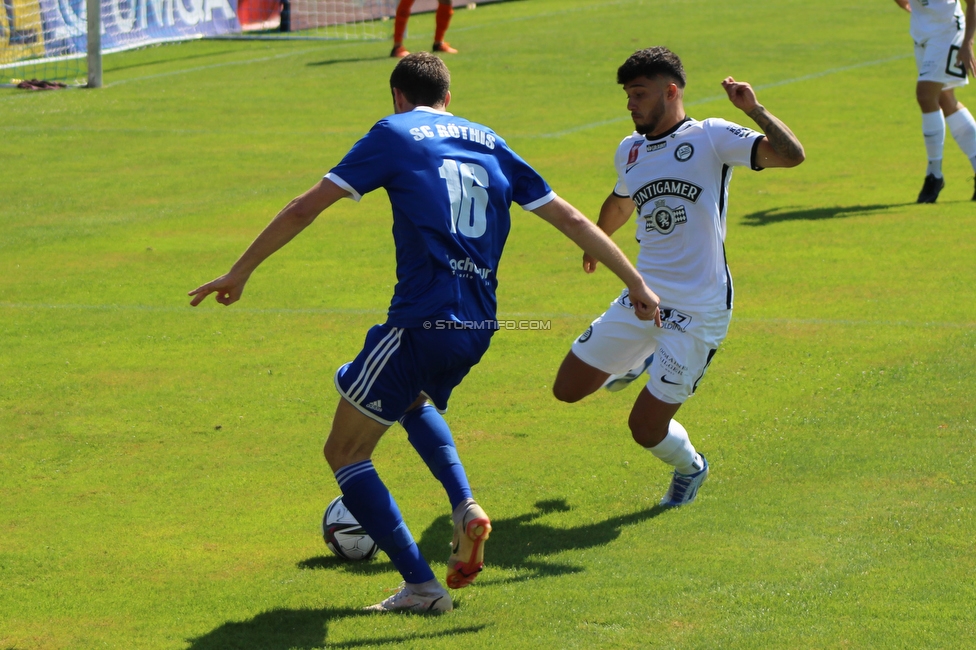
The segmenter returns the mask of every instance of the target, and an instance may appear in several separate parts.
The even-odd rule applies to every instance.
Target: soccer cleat
[[[644,361],[643,365],[624,374],[611,375],[603,385],[603,388],[610,392],[616,392],[621,390],[634,381],[643,374],[652,363],[654,354],[652,354]]]
[[[394,58],[402,58],[407,56],[411,53],[401,45],[396,45],[392,48],[390,56]]]
[[[698,490],[708,475],[709,467],[705,457],[700,455],[704,467],[699,471],[691,475],[682,474],[675,470],[668,491],[659,504],[666,507],[676,507],[692,503],[696,498]]]
[[[457,54],[458,50],[452,47],[451,47],[449,43],[445,41],[441,41],[441,42],[433,44],[432,49],[435,52],[440,52],[450,54]]]
[[[935,203],[938,197],[940,192],[945,186],[944,178],[929,174],[925,178],[922,189],[918,196],[917,203]]]
[[[974,177],[974,193],[972,199],[974,201],[976,201],[976,177]]]
[[[455,524],[452,545],[452,553],[448,559],[447,586],[453,589],[460,589],[471,584],[483,568],[484,541],[488,538],[492,528],[489,518],[479,505],[472,503],[465,512],[460,523]]]
[[[390,611],[410,611],[424,613],[445,613],[453,610],[453,604],[450,596],[446,589],[438,585],[440,589],[439,593],[429,594],[422,594],[414,592],[408,584],[404,582],[400,586],[397,592],[379,603],[363,608],[367,611],[381,612]]]

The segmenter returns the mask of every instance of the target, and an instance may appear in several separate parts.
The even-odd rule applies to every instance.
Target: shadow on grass
[[[795,210],[779,208],[760,211],[745,215],[742,220],[743,224],[749,226],[762,226],[789,221],[815,221],[828,219],[843,218],[869,214],[886,210],[892,208],[915,205],[915,202],[907,203],[842,206]]]
[[[377,614],[359,609],[326,607],[321,609],[277,609],[262,613],[249,620],[241,622],[229,622],[200,637],[189,640],[188,650],[288,650],[292,649],[307,650],[324,647],[335,648],[352,648],[365,646],[396,645],[411,641],[478,633],[487,625],[463,626],[440,632],[369,638],[340,643],[327,643],[329,624],[343,619],[373,616]]]
[[[552,512],[565,512],[571,509],[564,499],[537,501],[533,511],[516,517],[492,520],[489,556],[489,566],[519,570],[520,576],[499,580],[481,579],[478,584],[488,586],[585,571],[584,567],[535,559],[570,550],[578,550],[605,545],[618,538],[624,527],[641,523],[657,516],[667,509],[659,506],[581,526],[562,528],[536,523],[539,518]],[[330,624],[343,619],[372,616],[376,614],[353,608],[326,607],[319,609],[277,609],[262,613],[246,621],[225,623],[207,634],[189,640],[188,650],[287,650],[291,649],[308,650],[321,647],[344,648],[401,644],[406,642],[480,633],[488,625],[461,626],[439,632],[359,639],[340,643],[330,643],[327,639]],[[449,516],[445,515],[434,520],[417,543],[426,557],[439,561],[445,559],[453,528]],[[386,572],[391,569],[389,561],[351,562],[328,556],[318,556],[298,562],[299,569],[338,569],[364,574]]]
[[[317,66],[325,66],[346,63],[352,63],[370,61],[384,60],[390,58],[388,54],[384,54],[370,57],[349,58],[334,59],[312,62],[307,63],[306,66],[310,67]]]
[[[541,517],[552,512],[565,512],[571,509],[563,499],[536,502],[534,511],[515,517],[503,519],[492,518],[492,533],[487,548],[487,566],[518,570],[520,576],[494,581],[487,579],[478,580],[480,585],[498,584],[582,572],[583,567],[540,560],[535,558],[548,556],[569,550],[577,550],[606,545],[618,538],[624,526],[634,525],[652,519],[666,510],[659,505],[635,513],[610,518],[604,521],[570,528],[559,528],[534,522]],[[453,527],[448,514],[436,519],[419,538],[418,545],[426,558],[435,563],[446,560]],[[338,569],[361,574],[370,574],[390,571],[391,567],[389,561],[348,562],[333,556],[319,556],[298,562],[298,568],[315,569]]]

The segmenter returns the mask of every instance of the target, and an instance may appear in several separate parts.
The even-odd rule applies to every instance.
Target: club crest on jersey
[[[593,329],[592,325],[587,328],[587,329],[578,339],[580,343],[584,343],[590,339],[592,335]]]
[[[690,159],[694,153],[694,147],[689,143],[682,143],[676,148],[674,156],[680,162],[684,162]]]
[[[656,231],[662,234],[670,234],[678,224],[687,222],[686,210],[683,205],[673,208],[666,205],[665,199],[660,199],[655,201],[655,205],[650,214],[646,215],[645,230],[648,232]]]

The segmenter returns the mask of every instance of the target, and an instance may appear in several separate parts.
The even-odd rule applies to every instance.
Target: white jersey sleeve
[[[760,142],[765,136],[754,130],[720,118],[710,118],[703,121],[706,133],[719,160],[730,167],[741,166],[748,166],[757,171],[763,169],[756,162],[756,151]]]
[[[637,159],[640,148],[644,142],[644,137],[639,134],[635,131],[633,134],[623,139],[618,146],[615,156],[615,167],[618,178],[613,191],[616,196],[623,197],[630,197],[630,192],[627,187],[626,176],[628,164],[633,164]]]

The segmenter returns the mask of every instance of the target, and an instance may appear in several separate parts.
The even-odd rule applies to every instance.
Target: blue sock
[[[445,420],[432,405],[427,404],[405,414],[399,421],[408,434],[409,441],[427,465],[432,473],[443,485],[451,502],[452,512],[463,500],[472,498],[472,493],[462,464],[459,457],[449,428]]]
[[[434,579],[434,575],[429,565],[421,554],[403,519],[396,503],[374,468],[371,459],[340,468],[334,475],[343,494],[343,502],[353,516],[376,543],[390,558],[392,562],[407,583],[418,584]]]

